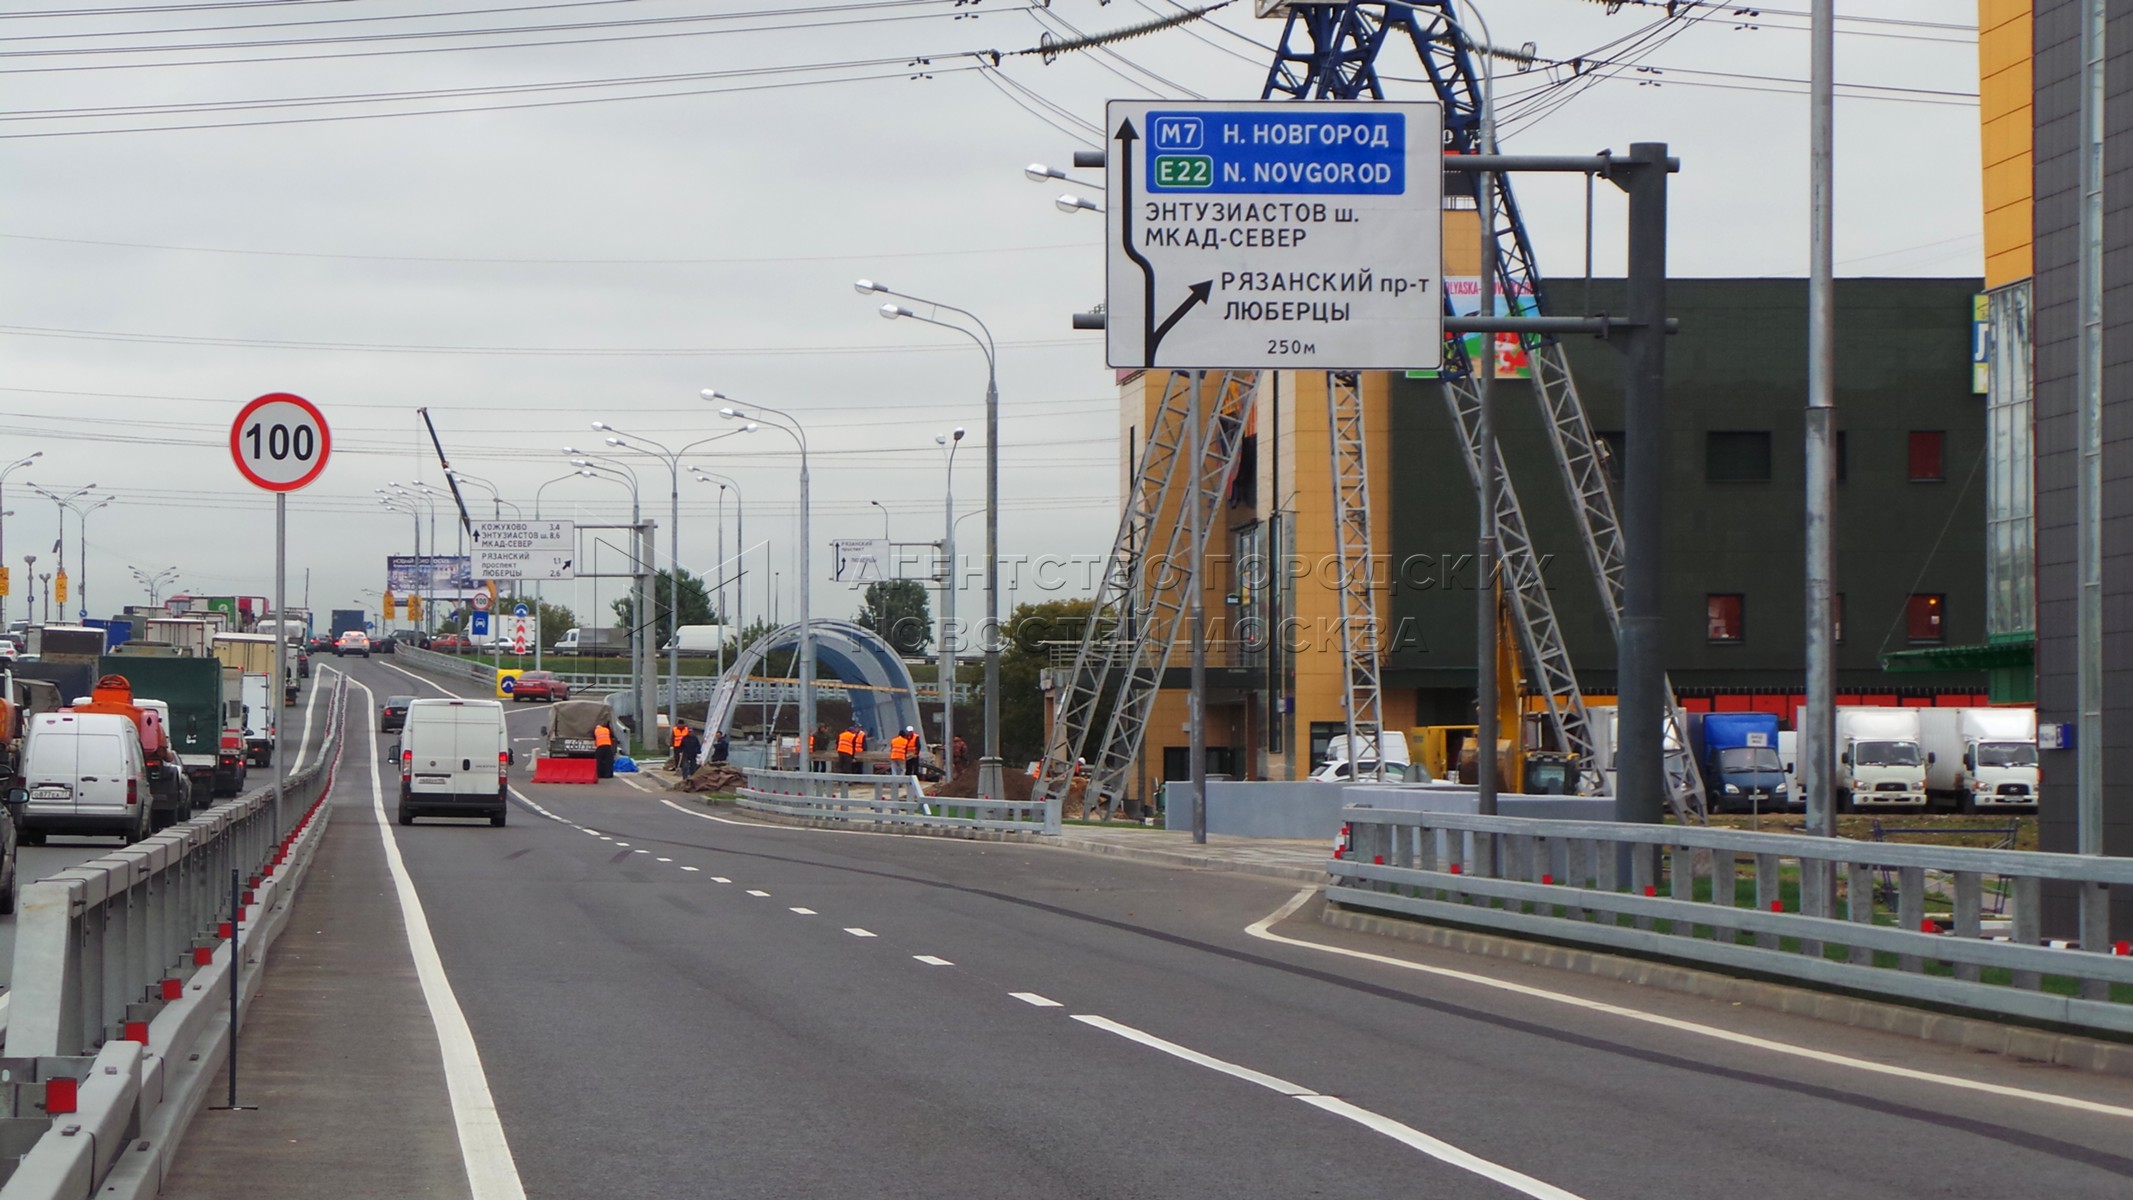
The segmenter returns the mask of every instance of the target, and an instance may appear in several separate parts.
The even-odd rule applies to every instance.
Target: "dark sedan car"
[[[384,654],[391,654],[395,652],[397,645],[396,637],[392,635],[386,635],[373,639],[372,647],[373,653]]]
[[[517,676],[514,682],[512,696],[514,702],[532,699],[553,701],[568,700],[570,693],[569,684],[550,671],[526,671]]]
[[[331,636],[317,636],[309,639],[307,648],[313,653],[332,653],[335,648],[335,638]]]
[[[410,705],[413,699],[411,695],[389,696],[380,710],[379,721],[379,732],[401,731],[404,727]]]

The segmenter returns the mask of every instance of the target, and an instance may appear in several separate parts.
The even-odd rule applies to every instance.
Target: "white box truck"
[[[1894,808],[1922,810],[1927,802],[1926,779],[1928,753],[1921,747],[1921,708],[1839,706],[1836,715],[1836,733],[1839,752],[1839,800],[1855,809]]]
[[[2042,775],[2036,745],[2036,710],[2027,706],[1957,709],[1962,752],[1955,783],[1966,811],[2021,807],[2035,809]]]
[[[272,765],[277,706],[274,702],[269,674],[246,672],[241,675],[241,693],[243,706],[244,740],[247,764],[264,768]]]

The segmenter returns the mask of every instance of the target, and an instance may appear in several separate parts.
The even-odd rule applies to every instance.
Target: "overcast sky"
[[[1168,0],[1053,0],[1049,10],[995,0],[619,0],[525,5],[491,0],[301,0],[224,4],[21,0],[0,22],[0,462],[43,454],[4,480],[4,552],[16,575],[8,615],[22,615],[24,554],[49,569],[58,508],[25,485],[116,497],[87,526],[92,614],[146,599],[130,572],[177,567],[180,588],[203,593],[272,592],[272,500],[241,482],[225,449],[229,421],[251,396],[291,390],[320,404],[334,428],[332,465],[290,504],[291,601],[319,609],[376,604],[386,554],[412,552],[410,522],[379,507],[374,488],[442,479],[415,408],[428,406],[455,466],[491,479],[530,516],[535,486],[567,473],[560,446],[594,447],[594,419],[677,446],[730,428],[697,393],[707,386],[789,410],[805,424],[812,453],[817,614],[848,617],[859,597],[827,582],[828,540],[882,535],[916,543],[940,537],[945,463],[933,437],[967,425],[954,476],[959,513],[982,505],[985,357],[962,334],[880,317],[851,284],[862,276],[970,310],[988,323],[1000,355],[1003,554],[1102,557],[1114,532],[1117,484],[1116,391],[1097,336],[1071,332],[1068,315],[1102,299],[1101,218],[1062,214],[1020,168],[1094,146],[1106,98],[1257,98],[1280,25],[1239,0],[1198,22],[1044,62],[1039,41],[1126,29],[1181,10]],[[1806,268],[1806,0],[1740,10],[1577,0],[1480,0],[1496,44],[1606,68],[1496,67],[1508,151],[1573,154],[1661,139],[1684,161],[1672,198],[1671,266],[1680,276],[1800,276]],[[1838,254],[1840,275],[1976,275],[1981,268],[1973,5],[1952,0],[1840,0]],[[753,619],[776,572],[781,617],[796,615],[797,456],[790,438],[768,430],[723,441],[690,460],[733,477],[745,499]],[[1518,186],[1547,273],[1582,271],[1582,186],[1556,178]],[[570,477],[545,489],[541,512],[591,522],[627,517],[624,488]],[[683,479],[682,560],[714,572],[717,489]],[[1596,248],[1601,272],[1619,271],[1620,198],[1602,194]],[[665,560],[668,470],[634,460]],[[1381,64],[1392,98],[1429,99],[1411,55]],[[965,556],[982,544],[981,516],[958,527]],[[589,584],[549,592],[592,612]],[[77,571],[79,526],[68,519],[66,560]],[[1028,578],[1002,601],[1040,599]]]

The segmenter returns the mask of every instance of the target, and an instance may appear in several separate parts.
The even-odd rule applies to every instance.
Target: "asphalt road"
[[[304,680],[297,706],[284,710],[286,750],[291,770],[311,761],[325,735],[325,711],[330,695],[332,664],[314,664],[314,676]],[[26,883],[104,855],[126,844],[119,837],[66,836],[53,834],[42,845],[18,847],[18,882]],[[0,915],[0,987],[12,980],[16,920],[13,914]],[[247,790],[272,785],[272,770],[254,767],[248,771]],[[226,796],[213,803],[228,802]]]
[[[290,1157],[328,1190],[308,1191],[246,1158],[279,1138],[189,1138],[169,1196],[208,1195],[218,1174],[280,1194],[531,1196],[1503,1197],[1796,1197],[1801,1195],[2122,1197],[2133,1193],[2133,1081],[2045,1068],[1753,1010],[1326,930],[1293,884],[1013,845],[757,826],[619,779],[594,787],[522,785],[508,826],[431,820],[406,829],[378,820],[396,780],[343,766],[319,878],[291,921],[293,943],[320,979],[346,970],[332,956],[361,954],[381,1012],[376,1048],[288,1039],[283,1055],[329,1054],[388,1094],[415,1138],[350,1118],[333,1172]],[[389,905],[395,852],[423,915],[405,927],[364,910],[358,939],[319,900]],[[375,692],[428,694],[385,660],[350,667]],[[284,1056],[256,1068],[296,1089],[306,1064]],[[1696,1032],[1712,1026],[1769,1040],[1744,1046]],[[525,705],[509,719],[529,737],[544,709]],[[1436,964],[1467,976],[1420,974],[1400,962]]]

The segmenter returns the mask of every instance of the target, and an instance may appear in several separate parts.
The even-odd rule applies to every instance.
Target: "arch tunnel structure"
[[[887,739],[907,726],[918,727],[921,721],[913,680],[901,657],[889,643],[873,630],[847,620],[817,619],[811,623],[816,649],[818,683],[826,679],[856,686],[849,693],[855,721],[867,732],[870,744],[885,744]],[[706,717],[706,728],[726,730],[741,702],[746,682],[768,655],[787,650],[798,651],[803,626],[797,622],[783,626],[746,649],[721,677],[714,688]]]

